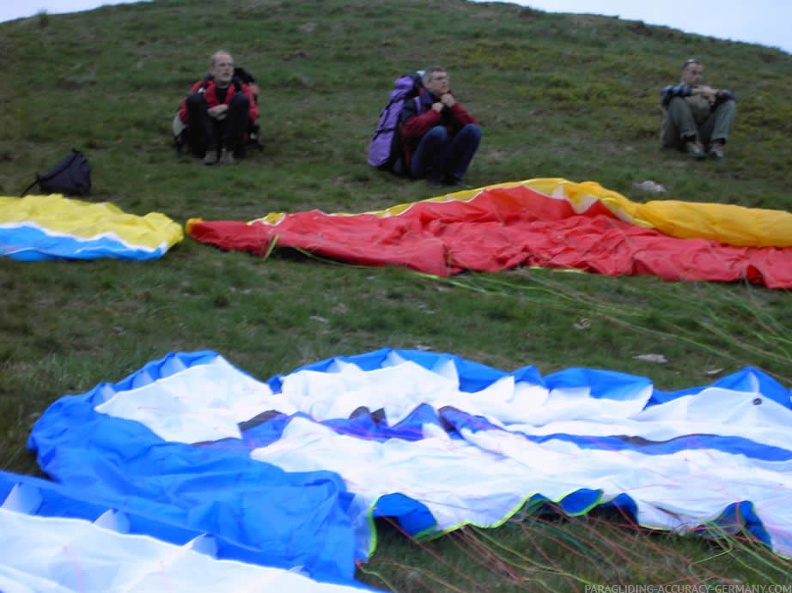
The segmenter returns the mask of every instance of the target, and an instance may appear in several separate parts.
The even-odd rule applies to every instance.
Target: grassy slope
[[[792,56],[773,49],[706,38],[614,18],[544,13],[506,4],[441,1],[246,0],[229,4],[187,0],[160,1],[104,8],[80,15],[40,16],[0,25],[0,46],[8,64],[0,92],[0,195],[17,195],[37,171],[44,172],[73,145],[85,151],[94,166],[94,200],[110,201],[135,214],[160,211],[180,222],[192,217],[248,220],[271,211],[364,211],[431,196],[426,187],[374,171],[365,164],[365,146],[395,76],[430,62],[447,66],[459,98],[481,120],[486,137],[468,178],[475,186],[538,177],[595,180],[638,201],[657,198],[633,187],[648,178],[670,188],[663,198],[731,203],[764,208],[788,209],[792,105],[787,101]],[[34,473],[37,464],[22,448],[32,421],[59,395],[82,392],[102,380],[116,380],[172,350],[214,349],[261,379],[317,359],[389,346],[447,351],[507,370],[533,363],[545,374],[567,366],[599,367],[648,375],[664,390],[698,384],[751,363],[789,381],[789,295],[738,285],[667,284],[652,278],[610,278],[544,271],[462,276],[450,282],[430,281],[405,271],[333,265],[282,253],[266,261],[239,254],[225,254],[187,240],[158,262],[142,264],[112,262],[19,264],[0,260],[0,455],[7,470]],[[228,49],[263,83],[262,122],[266,150],[234,168],[207,168],[192,160],[175,158],[169,143],[169,119],[186,88],[204,71],[207,54],[221,46]],[[677,80],[679,64],[690,55],[704,60],[712,84],[732,89],[741,101],[727,163],[694,163],[657,149],[658,88]],[[658,365],[633,359],[643,353],[662,353],[670,363]]]

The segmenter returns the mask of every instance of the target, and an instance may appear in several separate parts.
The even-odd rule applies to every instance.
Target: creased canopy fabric
[[[109,258],[132,260],[146,260],[160,258],[174,245],[184,239],[181,226],[163,214],[154,212],[141,216],[127,214],[111,203],[95,203],[66,198],[59,194],[48,195],[33,195],[22,198],[0,197],[0,255],[23,261],[36,261],[60,259],[86,259]]]
[[[285,570],[298,567],[314,580],[351,584],[355,561],[365,561],[376,548],[373,517],[392,516],[415,538],[435,537],[467,524],[496,527],[521,509],[551,502],[570,515],[584,514],[599,506],[617,507],[632,515],[640,525],[661,530],[716,532],[747,531],[781,555],[792,556],[792,404],[788,389],[757,369],[748,368],[708,385],[668,393],[655,389],[648,378],[611,371],[572,368],[543,377],[533,366],[507,372],[448,354],[385,349],[364,354],[323,360],[261,383],[213,352],[175,353],[151,363],[118,384],[104,383],[83,395],[60,398],[35,424],[28,442],[44,473],[96,505],[126,514],[137,532],[183,547],[199,533],[218,541],[217,559],[254,563]]]
[[[297,570],[286,570],[264,566],[251,560],[243,561],[217,558],[222,549],[226,551],[234,545],[215,536],[179,529],[154,517],[138,516],[103,507],[88,499],[80,492],[40,479],[0,472],[0,541],[4,545],[0,563],[0,590],[4,593],[144,593],[164,591],[199,593],[252,593],[271,592],[308,593],[359,593],[362,589],[355,584],[347,585],[316,582]],[[246,550],[239,548],[236,552],[246,559]]]
[[[514,183],[506,183],[396,206],[383,211],[357,214],[327,214],[316,210],[286,214],[277,212],[249,222],[189,220],[186,226],[189,235],[199,241],[228,250],[241,250],[260,255],[268,253],[273,246],[294,248],[324,256],[364,265],[396,265],[443,277],[466,270],[497,271],[522,266],[574,269],[610,275],[653,275],[668,280],[747,281],[775,288],[792,288],[792,214],[783,211],[754,209],[730,205],[658,201],[639,204],[594,182],[575,183],[562,179],[535,179]]]

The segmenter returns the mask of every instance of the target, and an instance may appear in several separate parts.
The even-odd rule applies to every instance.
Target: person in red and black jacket
[[[246,84],[234,76],[234,63],[230,54],[223,49],[212,54],[209,63],[209,75],[201,81],[196,82],[180,105],[179,118],[187,127],[187,141],[193,153],[202,157],[205,165],[213,165],[218,162],[225,164],[234,164],[234,155],[241,154],[248,129],[258,119],[258,109],[253,90]]]
[[[464,177],[481,140],[482,132],[476,120],[456,99],[450,88],[449,76],[446,70],[438,65],[425,70],[423,74],[423,88],[417,98],[405,102],[400,118],[399,127],[406,169],[412,178],[426,178],[430,187],[436,188],[445,185],[457,187],[469,187],[464,182]]]

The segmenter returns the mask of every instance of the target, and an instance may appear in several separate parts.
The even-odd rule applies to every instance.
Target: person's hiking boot
[[[232,150],[227,149],[223,148],[220,160],[220,164],[225,165],[235,165],[235,160],[234,155]]]
[[[218,153],[216,149],[211,149],[206,151],[203,161],[204,165],[211,166],[218,162]]]
[[[717,140],[712,142],[709,146],[708,152],[711,157],[717,160],[723,160],[725,157],[724,146],[724,142],[720,140]]]
[[[706,155],[701,144],[698,140],[694,139],[695,140],[688,140],[685,144],[685,151],[688,155],[694,159],[699,160],[706,158]]]

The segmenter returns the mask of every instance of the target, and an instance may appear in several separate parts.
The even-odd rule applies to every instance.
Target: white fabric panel
[[[266,384],[258,381],[239,371],[222,358],[218,358],[210,363],[189,368],[136,389],[121,392],[95,407],[95,411],[112,416],[141,422],[164,440],[189,443],[242,437],[237,424],[271,408],[274,403],[271,390]],[[283,407],[279,398],[278,405]]]
[[[762,444],[792,449],[792,411],[759,393],[738,392],[719,388],[708,388],[695,395],[681,397],[665,404],[653,406],[628,417],[597,416],[596,422],[548,418],[544,423],[516,424],[508,427],[512,431],[535,435],[546,435],[561,433],[595,436],[621,435],[636,436],[655,441],[663,441],[687,435],[713,435],[742,437]]]
[[[580,488],[600,489],[606,502],[625,492],[638,504],[640,524],[657,529],[688,529],[717,517],[730,503],[751,499],[760,515],[776,517],[775,545],[792,553],[789,527],[792,523],[792,462],[777,463],[773,469],[759,467],[743,456],[711,450],[691,450],[669,455],[645,455],[631,451],[583,450],[572,444],[556,440],[537,445],[519,435],[503,431],[464,432],[465,442],[438,435],[413,443],[394,439],[381,443],[336,434],[327,428],[304,419],[293,420],[278,443],[252,451],[252,457],[291,471],[330,469],[343,476],[349,489],[367,500],[370,506],[383,494],[398,492],[424,503],[438,521],[438,529],[446,530],[467,522],[485,526],[497,523],[529,496],[539,493],[555,501]]]
[[[82,520],[32,516],[0,508],[0,531],[3,537],[3,552],[0,556],[0,591],[7,593],[148,593],[155,591],[166,591],[200,593],[360,593],[358,588],[318,583],[298,573],[226,560],[219,560],[194,550],[192,545],[176,546],[145,536],[122,534]]]

